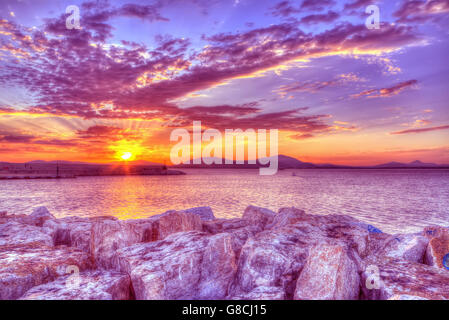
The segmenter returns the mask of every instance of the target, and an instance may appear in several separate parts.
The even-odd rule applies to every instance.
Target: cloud
[[[449,129],[449,125],[445,125],[443,126],[438,126],[426,128],[409,129],[390,133],[390,134],[395,135],[405,134],[414,133],[418,133],[429,132],[433,131],[444,130]]]
[[[34,93],[33,104],[20,112],[90,119],[139,119],[169,122],[171,126],[187,125],[189,121],[203,119],[206,125],[227,128],[237,126],[256,128],[266,127],[281,128],[310,132],[327,127],[326,120],[327,115],[303,115],[299,108],[279,113],[265,113],[256,105],[218,105],[181,108],[175,101],[200,91],[212,88],[235,79],[248,78],[300,59],[311,59],[323,56],[358,53],[377,56],[418,42],[422,39],[410,26],[387,25],[377,32],[371,32],[362,25],[340,23],[331,28],[316,34],[306,33],[300,29],[297,23],[282,23],[241,32],[217,34],[201,38],[209,44],[201,49],[191,47],[191,39],[157,37],[157,46],[152,48],[125,40],[116,45],[106,43],[114,30],[109,22],[113,17],[122,16],[156,21],[164,20],[157,12],[158,6],[111,6],[106,2],[90,2],[83,5],[83,30],[66,30],[65,25],[65,15],[55,19],[47,19],[43,30],[32,30],[9,21],[0,20],[0,30],[5,36],[9,47],[5,49],[0,72],[0,84],[6,87],[17,86]],[[328,82],[299,84],[285,90],[295,92],[319,90],[327,86],[335,85],[335,79]],[[12,49],[20,49],[25,52],[20,56]],[[382,91],[383,95],[394,94]]]
[[[303,10],[318,11],[324,10],[326,7],[330,7],[336,4],[334,0],[304,0],[301,5],[301,9]]]
[[[374,0],[353,0],[352,2],[345,4],[344,9],[347,10],[352,10],[356,9],[365,8],[370,5],[374,4],[373,1]],[[364,13],[364,10],[363,11]]]
[[[273,7],[271,9],[271,13],[273,16],[288,17],[292,15],[293,14],[300,13],[301,11],[299,7],[294,7],[291,3],[290,1],[283,1],[278,3]]]
[[[399,9],[393,14],[397,19],[398,22],[422,22],[439,19],[444,14],[449,12],[449,0],[433,0],[429,1],[415,0],[413,1],[403,1]]]
[[[330,11],[325,14],[314,14],[306,16],[300,19],[300,23],[306,24],[327,23],[332,22],[336,20],[340,17],[340,15],[334,11]]]
[[[358,98],[364,96],[370,98],[381,98],[390,97],[396,95],[397,95],[407,88],[414,87],[417,85],[418,81],[416,80],[411,80],[403,82],[402,82],[395,85],[391,87],[379,89],[373,89],[367,90],[357,94],[352,95],[353,98]]]
[[[292,93],[299,92],[315,93],[326,88],[331,87],[343,85],[347,83],[354,82],[363,82],[367,80],[360,77],[353,73],[343,74],[337,75],[334,79],[326,81],[314,81],[296,82],[292,84],[279,86],[279,88],[273,91],[278,94],[281,98],[285,98],[287,96]]]

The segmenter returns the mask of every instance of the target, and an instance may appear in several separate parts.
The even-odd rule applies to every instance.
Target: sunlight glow
[[[121,160],[122,159],[126,161],[131,159],[132,157],[132,153],[130,152],[126,152],[121,156]]]

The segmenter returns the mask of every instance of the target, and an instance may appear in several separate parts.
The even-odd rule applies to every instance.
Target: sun
[[[131,159],[132,157],[132,153],[130,152],[125,152],[121,155],[121,159],[126,161]]]

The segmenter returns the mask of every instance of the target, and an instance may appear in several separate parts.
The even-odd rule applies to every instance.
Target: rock
[[[422,235],[427,237],[430,239],[435,238],[433,237],[438,237],[447,235],[449,231],[449,228],[445,227],[437,226],[427,226],[429,227],[425,227],[422,233]]]
[[[138,229],[134,228],[132,224],[129,224],[123,221],[118,221],[106,220],[93,223],[92,227],[90,243],[90,252],[97,267],[106,268],[111,268],[111,259],[118,249],[130,246],[141,241],[142,235]]]
[[[43,246],[35,243],[27,246],[4,246],[0,248],[0,300],[5,300],[16,299],[20,297],[31,288],[38,285],[52,281],[58,277],[66,274],[69,267],[74,266],[81,271],[88,269],[92,267],[90,260],[87,254],[77,249],[65,247],[56,248]]]
[[[48,210],[45,206],[40,206],[42,207],[35,208],[29,217],[34,225],[41,227],[44,223],[47,220],[51,219],[55,219],[55,218]]]
[[[387,300],[430,300],[422,297],[407,295],[396,295],[392,297]]]
[[[274,218],[276,214],[272,211],[268,209],[252,206],[248,206],[245,210],[243,214],[242,219],[252,225],[254,225],[259,226],[262,231],[267,225],[268,225],[272,223]]]
[[[117,221],[117,218],[109,216],[89,217],[91,218],[75,217],[71,216],[60,219],[52,220],[47,220],[43,225],[43,230],[52,237],[55,246],[64,245],[75,247],[80,249],[90,254],[92,223],[99,223],[103,221]]]
[[[350,247],[354,247],[360,256],[365,256],[367,253],[367,247],[369,236],[369,232],[362,225],[359,221],[351,217],[339,215],[308,215],[302,210],[294,208],[282,208],[274,219],[272,224],[266,228],[275,229],[290,225],[312,226],[311,232],[316,232],[320,230],[319,235],[324,238],[329,238],[338,239],[348,243]]]
[[[288,225],[294,224],[298,222],[304,221],[307,217],[306,213],[302,210],[293,207],[289,208],[281,208],[278,213],[275,216],[272,223],[266,229],[284,227]]]
[[[169,211],[162,214],[153,216],[145,219],[129,220],[125,222],[132,225],[142,236],[140,242],[148,242],[160,240],[174,233],[192,231],[202,231],[203,228],[201,218],[199,214],[195,214],[191,212],[181,211]]]
[[[419,234],[408,234],[400,235],[401,234],[384,237],[378,241],[381,241],[377,246],[377,250],[371,253],[379,258],[377,259],[382,259],[382,257],[387,257],[405,260],[418,263],[423,263],[424,257],[429,241],[427,238]]]
[[[235,255],[231,248],[232,239],[230,234],[224,233],[211,236],[201,232],[193,231],[182,233],[176,233],[160,241],[138,244],[118,250],[114,258],[114,266],[117,270],[130,274],[133,287],[137,299],[223,299],[227,294],[229,285],[234,276],[236,269]]]
[[[202,231],[202,223],[201,219],[199,215],[187,212],[170,211],[159,216],[154,220],[153,230],[156,234],[153,234],[153,238],[159,240],[164,239],[168,236],[174,233],[180,232],[195,231]]]
[[[425,254],[424,263],[428,265],[446,270],[449,270],[449,262],[445,257],[449,255],[449,230],[442,228],[438,228],[433,232],[428,244]],[[427,233],[428,229],[424,231]]]
[[[41,228],[35,226],[23,224],[17,222],[13,220],[7,223],[0,224],[0,248],[13,246],[18,247],[22,246],[25,247],[30,245],[34,245],[53,246],[53,241],[51,237],[43,232]]]
[[[211,208],[209,207],[195,207],[197,208],[192,208],[185,210],[181,211],[183,212],[190,213],[197,215],[201,218],[202,221],[210,221],[216,219]]]
[[[358,299],[360,290],[360,279],[357,265],[352,258],[354,254],[349,252],[348,248],[344,245],[338,245],[318,244],[311,248],[305,265],[297,281],[294,297],[297,300],[354,300]]]
[[[368,224],[367,229],[370,233],[384,233],[381,230],[371,225],[369,225]]]
[[[379,264],[368,266],[375,269],[380,273],[373,272],[368,270],[362,273],[362,298],[372,300],[387,300],[399,295],[400,296],[404,295],[433,300],[449,299],[449,292],[448,288],[449,280],[449,272],[445,271],[422,264],[396,259],[386,258],[377,262]]]
[[[296,280],[306,260],[308,252],[308,246],[311,245],[311,231],[310,226],[298,226],[296,225],[274,230],[267,230],[257,234],[253,237],[249,238],[241,250],[236,277],[230,289],[230,297],[243,297],[250,296],[255,292],[276,292],[288,299],[292,299]],[[265,287],[262,289],[257,289],[260,287]]]
[[[234,300],[271,300],[269,301],[276,300],[284,300],[285,298],[285,294],[282,288],[278,287],[269,287],[259,286],[252,291],[248,293],[241,293],[241,295],[239,295],[227,297],[227,299]]]
[[[210,221],[203,222],[203,231],[212,234],[225,233],[230,233],[232,236],[232,248],[236,254],[237,260],[240,255],[241,249],[249,237],[253,236],[262,230],[257,226],[248,224],[248,221],[238,218],[234,219],[217,219]]]
[[[215,234],[219,233],[228,232],[247,227],[250,225],[247,221],[240,218],[236,218],[232,219],[216,219],[212,221],[207,221],[203,222],[203,231],[211,234]]]
[[[19,299],[24,300],[130,300],[132,297],[130,279],[128,275],[112,271],[87,271],[74,275],[59,277],[55,281],[34,287],[28,291]]]

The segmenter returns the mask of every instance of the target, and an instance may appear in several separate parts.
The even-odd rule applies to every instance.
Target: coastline
[[[432,225],[417,233],[391,235],[349,216],[337,215],[324,216],[307,214],[297,208],[282,208],[277,214],[267,209],[249,206],[241,218],[217,219],[209,207],[194,208],[181,211],[169,211],[146,219],[122,220],[109,216],[91,218],[69,217],[57,219],[44,207],[37,208],[29,215],[9,215],[5,212],[0,214],[0,299],[157,299],[211,300],[218,299],[249,300],[318,300],[448,299],[449,261],[444,260],[449,252],[449,228]]]

